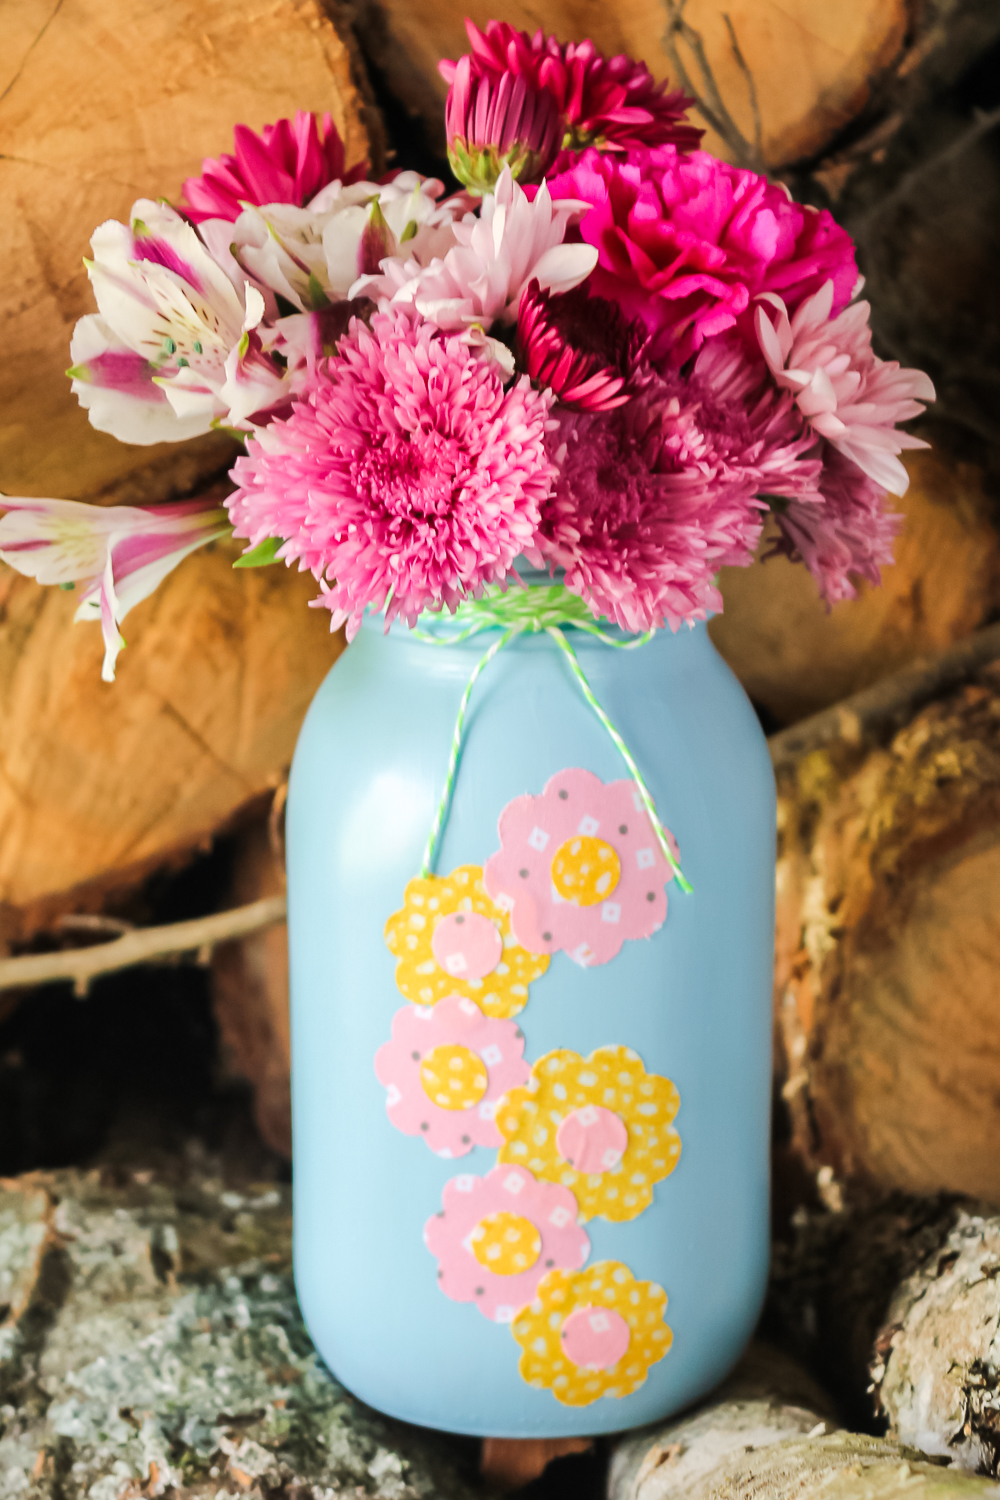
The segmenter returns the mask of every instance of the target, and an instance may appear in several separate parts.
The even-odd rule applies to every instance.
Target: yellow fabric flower
[[[551,1270],[539,1282],[534,1301],[518,1313],[511,1328],[523,1351],[519,1364],[519,1375],[532,1387],[551,1390],[557,1400],[568,1406],[586,1406],[603,1396],[625,1397],[643,1385],[651,1366],[662,1358],[671,1347],[673,1335],[663,1318],[668,1299],[662,1287],[652,1281],[639,1281],[623,1263],[604,1260],[580,1271]]]
[[[630,1221],[651,1204],[654,1184],[672,1173],[680,1157],[681,1139],[671,1123],[681,1103],[677,1089],[669,1079],[648,1073],[636,1052],[624,1046],[608,1046],[596,1049],[587,1060],[569,1049],[548,1053],[534,1064],[528,1085],[509,1090],[497,1104],[496,1123],[505,1140],[497,1160],[517,1164],[539,1177],[569,1187],[578,1200],[581,1223],[598,1215],[614,1222]]]
[[[483,885],[481,866],[464,865],[445,876],[414,877],[405,888],[403,908],[387,919],[384,940],[397,959],[396,984],[403,996],[416,1004],[433,1005],[446,996],[456,994],[473,1000],[488,1017],[506,1019],[519,1013],[527,1002],[530,983],[540,977],[548,967],[549,955],[532,955],[518,945],[511,931],[508,913],[492,902]]]

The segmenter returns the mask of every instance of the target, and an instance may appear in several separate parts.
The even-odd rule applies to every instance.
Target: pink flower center
[[[577,1171],[588,1176],[600,1175],[617,1167],[628,1147],[628,1132],[624,1121],[614,1112],[602,1106],[586,1105],[571,1112],[562,1120],[556,1135],[556,1148],[562,1158]]]
[[[611,1369],[627,1352],[631,1338],[630,1330],[624,1318],[614,1310],[588,1304],[572,1312],[564,1322],[560,1334],[563,1350],[573,1364],[586,1369]]]
[[[437,924],[432,935],[431,946],[435,961],[452,977],[467,981],[480,980],[495,970],[502,956],[503,941],[500,933],[488,917],[472,911],[453,913],[442,918]]]

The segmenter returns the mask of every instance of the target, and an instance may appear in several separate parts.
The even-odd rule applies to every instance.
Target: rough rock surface
[[[235,1193],[210,1180],[175,1190],[138,1173],[127,1187],[106,1186],[97,1172],[30,1176],[0,1184],[0,1498],[44,1497],[48,1500],[122,1500],[143,1495],[295,1497],[310,1500],[341,1493],[383,1500],[459,1500],[471,1491],[463,1475],[465,1446],[385,1419],[358,1402],[328,1374],[310,1342],[296,1305],[289,1272],[290,1220],[286,1190],[270,1186]]]

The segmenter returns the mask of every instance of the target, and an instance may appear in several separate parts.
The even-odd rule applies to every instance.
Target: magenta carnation
[[[329,113],[324,115],[321,129],[314,114],[299,110],[293,121],[285,118],[265,127],[259,135],[245,125],[237,125],[234,132],[235,154],[203,159],[201,176],[188,178],[183,185],[184,213],[195,223],[214,217],[235,222],[246,203],[260,206],[273,203],[285,203],[300,207],[309,203],[323,187],[336,180],[351,183],[364,179],[368,163],[362,163],[345,173],[345,148]]]
[[[558,296],[540,289],[537,281],[531,282],[522,297],[518,315],[517,347],[520,364],[535,383],[549,389],[562,403],[590,412],[608,411],[627,402],[626,381],[638,358],[643,340],[636,326],[627,324],[614,304],[589,295],[583,286]]]
[[[893,544],[904,517],[886,508],[887,491],[833,447],[823,442],[823,466],[818,485],[818,503],[792,502],[775,513],[782,536],[768,555],[785,554],[793,561],[803,561],[816,580],[821,596],[828,604],[857,595],[851,576],[862,577],[875,586],[881,582],[881,567],[893,563]]]
[[[413,624],[422,610],[450,607],[507,577],[516,556],[532,543],[555,473],[544,449],[550,395],[533,391],[525,376],[505,392],[495,363],[478,358],[461,336],[445,336],[433,325],[398,310],[374,315],[370,329],[356,319],[306,397],[294,405],[291,416],[262,430],[232,471],[239,488],[228,503],[235,530],[254,546],[269,537],[284,539],[277,555],[312,571],[323,585],[322,604],[331,610],[333,627],[345,622],[352,638],[367,606]]]
[[[497,78],[509,74],[549,93],[557,104],[563,128],[563,144],[576,150],[592,144],[607,150],[623,151],[638,146],[672,143],[682,150],[695,149],[703,133],[683,118],[694,101],[677,92],[668,92],[666,82],[657,83],[645,65],[621,54],[608,59],[589,41],[561,45],[555,37],[538,30],[532,37],[504,22],[490,20],[484,33],[467,19],[472,73]],[[452,86],[459,64],[448,60],[439,63],[440,73]]]
[[[565,568],[565,586],[624,629],[635,631],[699,619],[722,606],[713,576],[722,565],[749,565],[760,535],[766,494],[814,496],[821,464],[805,455],[813,442],[789,398],[767,388],[760,368],[748,365],[738,340],[707,352],[688,379],[668,368],[659,373],[648,366],[636,379],[633,399],[612,413],[597,416],[558,409],[558,427],[548,440],[560,471],[551,499],[543,509],[537,552],[547,563]]]
[[[738,326],[753,348],[757,348],[749,308],[753,298],[763,292],[777,292],[791,311],[830,279],[834,287],[834,313],[848,304],[857,280],[852,240],[830,215],[793,202],[784,190],[751,171],[736,168],[700,151],[685,156],[671,146],[631,152],[623,159],[589,149],[572,165],[548,180],[553,199],[582,199],[594,205],[578,224],[581,237],[600,251],[590,290],[618,303],[627,318],[640,317],[675,364],[681,364],[708,338]]]

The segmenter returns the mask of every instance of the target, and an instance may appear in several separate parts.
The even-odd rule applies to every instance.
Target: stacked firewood
[[[551,0],[542,11],[511,4],[502,18],[633,54],[694,93],[712,151],[781,177],[796,196],[831,207],[855,236],[872,297],[878,352],[931,371],[941,398],[922,430],[934,448],[912,457],[903,531],[884,585],[825,611],[807,574],[780,559],[723,578],[726,607],[711,633],[768,723],[780,797],[776,961],[776,1269],[764,1333],[827,1387],[765,1352],[705,1412],[617,1449],[610,1477],[615,1500],[729,1492],[869,1494],[898,1488],[988,1491],[961,1470],[1000,1473],[1000,1223],[988,1205],[1000,1203],[1000,633],[1000,524],[995,506],[1000,469],[999,88],[1000,11],[993,0],[797,1],[777,8],[754,0],[614,0],[574,7]],[[0,481],[5,491],[122,503],[184,498],[223,485],[234,451],[223,434],[181,447],[129,448],[92,430],[62,377],[71,326],[91,306],[81,258],[97,221],[125,215],[135,196],[177,192],[204,156],[226,149],[235,120],[257,127],[299,107],[331,112],[354,160],[386,169],[385,139],[364,63],[391,112],[400,161],[438,171],[442,86],[435,62],[464,50],[463,4],[360,0],[350,17],[329,0],[285,0],[248,10],[227,0],[126,8],[117,0],[26,0],[10,23],[0,98],[4,359],[0,374]],[[234,546],[218,543],[189,561],[133,613],[116,685],[101,684],[99,632],[66,629],[74,600],[0,568],[0,964],[68,914],[109,913],[152,872],[180,865],[225,833],[238,854],[224,907],[282,895],[281,802],[293,744],[309,699],[343,646],[307,603],[310,581],[276,568],[233,575]],[[233,1066],[255,1085],[258,1126],[277,1151],[289,1152],[287,958],[283,928],[275,926],[214,951],[215,1013]]]

